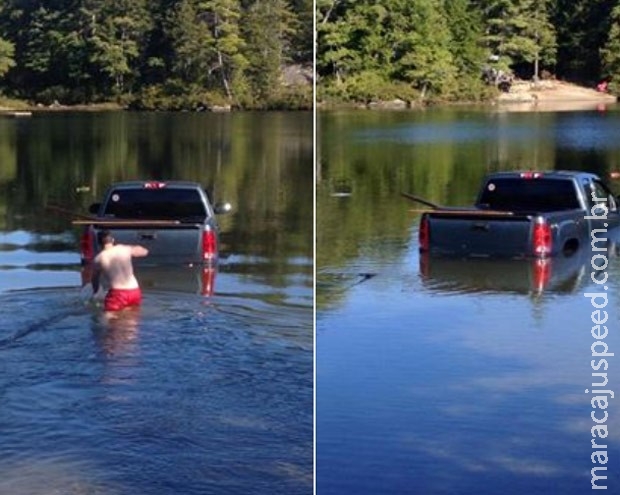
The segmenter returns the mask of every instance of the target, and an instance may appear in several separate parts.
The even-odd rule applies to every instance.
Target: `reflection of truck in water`
[[[543,258],[570,255],[591,246],[591,233],[596,231],[603,242],[606,237],[615,238],[620,220],[618,201],[609,188],[595,174],[567,171],[547,172],[504,172],[491,174],[484,181],[476,202],[473,207],[442,207],[425,202],[433,208],[422,211],[419,229],[420,251],[434,256],[499,258],[512,259]]]
[[[141,287],[147,291],[176,292],[209,296],[214,295],[217,267],[210,264],[164,264],[162,265],[136,265],[135,270],[136,276],[140,282]],[[81,269],[81,286],[92,283],[93,263],[85,263]]]
[[[592,283],[591,276],[594,272],[596,277],[601,279],[592,266],[592,257],[596,254],[603,254],[611,263],[618,257],[616,243],[610,242],[605,253],[595,252],[588,248],[569,255],[559,255],[553,258],[515,259],[457,259],[445,257],[434,257],[424,253],[420,253],[420,274],[423,284],[430,289],[471,293],[482,292],[494,293],[499,292],[539,295],[543,293],[572,293],[580,288]]]

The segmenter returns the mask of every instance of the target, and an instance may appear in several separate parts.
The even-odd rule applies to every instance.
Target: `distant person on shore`
[[[148,256],[148,250],[142,246],[117,244],[109,231],[105,230],[98,233],[98,240],[103,249],[94,259],[94,271],[92,280],[93,294],[99,291],[101,274],[109,281],[110,288],[104,299],[104,311],[109,312],[115,312],[132,307],[138,307],[142,300],[142,293],[133,271],[132,258]]]

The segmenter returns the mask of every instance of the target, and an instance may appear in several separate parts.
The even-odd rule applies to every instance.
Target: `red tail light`
[[[217,255],[217,242],[216,235],[215,231],[208,227],[203,233],[202,244],[203,260],[207,261],[214,260]]]
[[[418,235],[419,233],[419,245],[421,251],[428,251],[429,247],[430,233],[430,229],[427,215],[423,215],[420,221],[419,230]]]
[[[533,273],[533,287],[536,292],[542,292],[547,286],[550,280],[551,276],[551,260],[547,259],[539,259],[534,262]]]
[[[533,242],[534,254],[538,256],[546,256],[552,253],[552,237],[551,228],[542,217],[538,217],[534,226],[533,237]]]
[[[82,261],[89,262],[93,260],[94,256],[94,233],[91,227],[87,227],[82,233],[80,239],[80,250]]]

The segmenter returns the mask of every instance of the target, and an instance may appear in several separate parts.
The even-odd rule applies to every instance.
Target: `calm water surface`
[[[404,190],[444,205],[468,205],[473,201],[482,177],[490,171],[517,169],[585,169],[604,175],[620,169],[620,111],[612,107],[603,111],[550,113],[513,113],[468,109],[431,110],[424,112],[325,113],[320,116],[320,165],[317,220],[317,485],[319,494],[581,494],[590,492],[592,405],[584,390],[591,388],[592,303],[582,294],[596,289],[590,281],[589,253],[555,261],[544,269],[530,262],[471,262],[419,259],[417,240],[418,214],[410,210],[420,206],[398,196]],[[607,445],[609,493],[620,493],[620,409],[613,399],[608,408],[608,438],[598,443]],[[620,260],[610,252],[607,344],[612,352],[620,350]],[[620,357],[610,357],[607,388],[620,393]]]
[[[310,113],[225,115],[111,113],[107,114],[37,114],[26,120],[0,119],[0,344],[0,494],[185,494],[312,493],[313,328],[312,251],[312,117]],[[53,205],[81,213],[100,196],[110,182],[132,178],[197,180],[210,189],[216,201],[228,200],[235,206],[232,214],[221,218],[223,259],[216,272],[183,266],[139,269],[137,275],[145,291],[141,311],[110,324],[101,320],[100,309],[87,301],[88,289],[82,289],[76,232],[71,225],[72,215],[58,215],[45,207]]]

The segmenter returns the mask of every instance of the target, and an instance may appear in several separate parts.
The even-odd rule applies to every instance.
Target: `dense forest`
[[[312,78],[313,42],[313,0],[0,0],[0,89],[4,96],[41,104],[89,104],[101,102],[117,102],[130,107],[145,109],[271,108],[308,108],[312,103],[312,85],[307,79]]]
[[[401,99],[406,101],[427,100],[483,100],[497,91],[496,85],[483,80],[482,75],[489,70],[528,80],[555,78],[590,86],[604,80],[613,94],[620,95],[620,0],[381,0],[317,0],[317,75],[320,101],[363,101]]]

